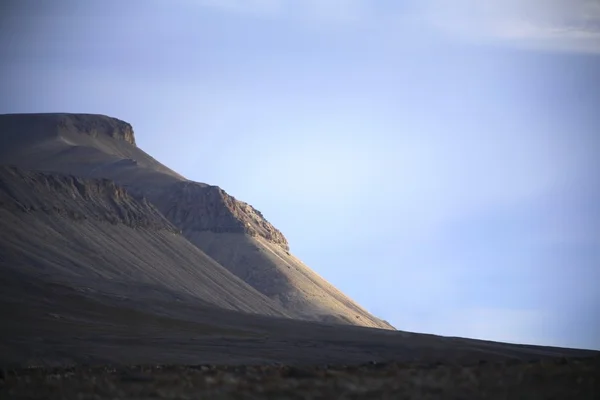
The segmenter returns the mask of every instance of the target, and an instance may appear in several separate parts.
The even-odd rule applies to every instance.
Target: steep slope
[[[376,327],[384,326],[342,293],[305,265],[290,253],[287,241],[281,233],[263,218],[261,213],[248,204],[237,200],[218,187],[202,185],[192,182],[182,182],[172,186],[170,190],[155,203],[168,219],[181,229],[186,237],[222,265],[256,289],[269,297],[300,318],[337,322]]]
[[[234,198],[218,187],[190,181],[159,163],[136,146],[132,127],[128,123],[105,116],[86,114],[18,114],[0,116],[0,163],[17,165],[26,168],[67,173],[82,177],[107,178],[127,188],[128,192],[138,198],[146,197],[188,240],[258,291],[272,299],[275,308],[282,308],[295,318],[330,321],[390,329],[391,325],[371,315],[290,254],[286,238],[251,206]]]
[[[227,309],[278,316],[287,315],[268,299],[230,273],[186,240],[172,224],[153,206],[146,201],[133,199],[125,190],[109,180],[87,180],[70,176],[23,171],[14,167],[0,166],[0,269],[4,276],[11,271],[53,282],[67,283],[84,291],[98,291],[119,296],[123,299],[161,299],[176,301],[186,299]]]

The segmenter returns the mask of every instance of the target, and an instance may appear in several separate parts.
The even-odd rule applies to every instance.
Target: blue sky
[[[479,2],[474,0],[376,1],[356,0],[179,0],[158,1],[102,2],[3,2],[0,14],[0,112],[84,112],[109,114],[133,123],[139,146],[189,179],[215,184],[259,209],[290,240],[293,253],[373,313],[404,330],[507,341],[600,349],[600,179],[600,113],[600,3],[592,0],[519,0]]]

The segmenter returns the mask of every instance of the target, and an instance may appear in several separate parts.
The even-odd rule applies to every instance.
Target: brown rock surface
[[[173,184],[156,203],[170,221],[183,230],[197,232],[208,231],[216,233],[235,233],[246,234],[253,237],[259,236],[270,242],[289,252],[289,245],[283,234],[267,221],[260,212],[248,204],[237,200],[218,187],[205,185],[189,181]]]

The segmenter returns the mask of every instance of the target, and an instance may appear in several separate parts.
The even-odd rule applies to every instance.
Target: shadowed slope
[[[591,351],[498,343],[351,326],[337,325],[247,314],[215,308],[184,298],[177,302],[161,298],[147,298],[142,301],[123,301],[121,297],[99,291],[84,291],[62,284],[50,283],[16,273],[2,273],[0,277],[0,311],[4,321],[0,328],[0,366],[35,366],[88,364],[226,364],[353,364],[388,361],[426,363],[445,362],[457,364],[499,360],[528,360],[552,357],[582,357],[599,355]]]
[[[138,300],[142,298],[160,298],[173,301],[189,298],[228,309],[282,316],[286,313],[191,244],[147,201],[134,199],[122,188],[107,180],[86,180],[69,176],[24,171],[11,167],[0,166],[0,270],[4,275],[10,270],[51,281],[67,283],[81,289],[117,294],[125,300]]]

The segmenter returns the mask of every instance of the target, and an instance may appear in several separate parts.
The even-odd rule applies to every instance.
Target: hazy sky
[[[257,208],[287,236],[294,254],[370,311],[402,330],[509,341],[600,349],[600,2],[596,0],[409,0],[405,1],[329,0],[150,0],[142,1],[75,1],[51,2],[3,1],[0,7],[0,112],[81,112],[106,114],[132,122],[139,146],[189,179],[215,184]]]

